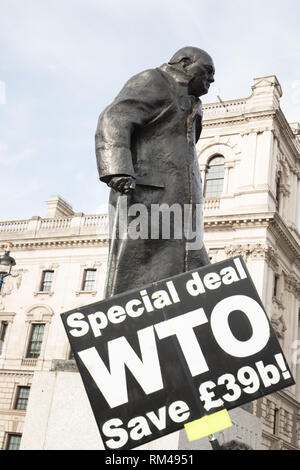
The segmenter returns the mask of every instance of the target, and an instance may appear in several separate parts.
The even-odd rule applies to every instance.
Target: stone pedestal
[[[51,372],[35,372],[30,393],[20,449],[25,450],[99,450],[104,449],[98,428],[91,409],[80,375],[76,370],[75,361],[58,361]]]

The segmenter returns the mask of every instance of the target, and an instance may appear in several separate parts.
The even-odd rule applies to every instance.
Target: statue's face
[[[190,65],[186,67],[186,70],[192,78],[189,84],[189,93],[197,97],[207,94],[210,88],[210,84],[214,82],[215,67],[211,58],[207,55],[202,55],[197,61]]]

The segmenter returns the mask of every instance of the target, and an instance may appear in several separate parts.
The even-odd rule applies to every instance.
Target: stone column
[[[255,159],[255,170],[254,177],[255,185],[257,189],[263,188],[263,189],[267,188],[267,184],[271,188],[272,186],[271,175],[273,144],[274,137],[272,131],[267,129],[262,132],[258,134],[258,142],[256,154]]]
[[[297,173],[291,173],[292,177],[291,194],[291,222],[293,227],[297,226],[297,215],[298,197],[300,197],[300,194],[298,194],[298,180]]]
[[[255,177],[254,178],[255,164],[256,153],[257,133],[253,130],[247,134],[243,136],[243,149],[244,157],[241,162],[241,181],[239,182],[239,186],[241,190],[253,190],[254,181]]]
[[[300,171],[298,171],[297,174],[297,190],[296,207],[296,226],[299,232],[300,230]]]

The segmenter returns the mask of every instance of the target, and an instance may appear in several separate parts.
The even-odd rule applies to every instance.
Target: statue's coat
[[[202,185],[195,148],[195,144],[200,136],[202,119],[201,100],[188,94],[187,78],[184,73],[165,64],[158,68],[145,71],[131,78],[125,85],[112,104],[105,109],[99,118],[96,134],[96,154],[100,179],[105,182],[110,176],[123,175],[132,176],[136,181],[136,189],[126,197],[111,189],[110,206],[115,209],[110,216],[110,250],[105,297],[107,297],[157,281],[210,263],[202,239],[203,232],[202,209]],[[193,206],[193,220],[197,209],[200,218],[201,246],[196,250],[187,250],[187,238],[174,239],[171,220],[171,239],[167,240],[160,239],[134,240],[129,237],[118,238],[117,220],[121,202],[121,208],[126,201],[129,209],[135,203],[142,203],[150,210],[151,204],[180,204],[182,208],[187,204]],[[129,226],[133,218],[128,217]]]

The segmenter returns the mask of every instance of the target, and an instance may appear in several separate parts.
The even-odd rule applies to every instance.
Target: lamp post
[[[10,241],[6,245],[4,255],[0,255],[0,267],[4,266],[8,268],[7,272],[0,272],[0,292],[1,292],[3,284],[4,284],[4,280],[7,276],[11,275],[11,271],[12,267],[16,265],[16,263],[15,259],[10,256],[10,250],[13,245]]]

